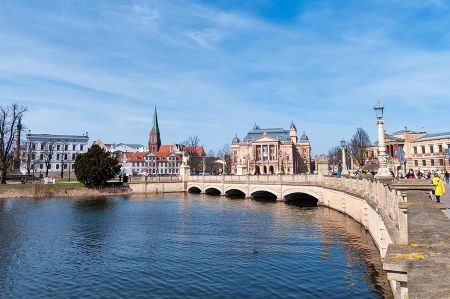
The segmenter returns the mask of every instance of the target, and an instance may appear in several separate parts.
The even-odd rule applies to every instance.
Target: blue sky
[[[19,102],[29,107],[25,125],[35,133],[80,134],[88,130],[91,140],[99,138],[107,142],[147,143],[154,104],[157,106],[163,143],[181,142],[191,135],[197,135],[208,149],[217,150],[232,139],[236,133],[242,138],[255,121],[263,127],[288,127],[292,119],[299,130],[306,130],[315,154],[326,152],[343,138],[349,139],[358,126],[365,128],[374,140],[376,135],[375,118],[372,107],[379,100],[386,106],[386,129],[390,132],[402,129],[426,130],[430,132],[449,131],[448,118],[450,111],[450,2],[437,0],[297,1],[290,0],[214,1],[42,1],[1,0],[0,5],[0,104]]]

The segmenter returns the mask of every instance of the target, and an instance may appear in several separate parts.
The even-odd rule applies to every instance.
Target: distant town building
[[[232,163],[231,172],[239,175],[250,174],[290,174],[309,173],[311,170],[311,147],[309,139],[305,133],[305,131],[298,141],[297,129],[294,123],[292,122],[289,130],[278,128],[261,129],[257,124],[254,125],[253,130],[249,131],[242,141],[237,136],[233,138],[231,147],[232,153]]]
[[[388,165],[391,170],[395,172],[401,169],[403,165],[404,170],[409,169],[419,170],[422,172],[437,170],[443,171],[445,169],[449,169],[449,159],[445,153],[450,147],[450,132],[430,134],[426,132],[417,132],[406,129],[385,135],[386,151],[388,158]],[[373,167],[375,170],[379,167],[377,161],[378,155],[378,143],[376,143],[368,148],[368,162],[365,168]],[[403,164],[401,165],[400,162],[399,148],[404,154]]]
[[[87,131],[84,135],[63,135],[41,134],[33,134],[29,131],[26,135],[26,152],[32,153],[28,159],[32,159],[34,167],[33,173],[46,173],[46,161],[48,161],[48,173],[61,173],[61,168],[64,174],[65,173],[73,170],[73,164],[77,156],[86,152],[88,147],[88,141],[89,139]],[[21,172],[26,175],[27,172],[27,161],[23,156],[21,166]]]
[[[152,125],[152,128],[149,135],[148,150],[151,153],[155,153],[159,151],[161,146],[161,141],[159,127],[157,113],[156,106],[154,110]]]
[[[205,152],[203,146],[197,146],[194,150],[182,144],[161,144],[161,136],[159,128],[157,112],[155,108],[152,120],[152,128],[149,134],[148,147],[145,151],[141,151],[139,146],[136,151],[131,151],[130,148],[126,148],[129,152],[120,152],[120,147],[113,147],[103,143],[104,148],[111,148],[110,151],[117,156],[122,166],[122,172],[128,175],[179,175],[184,152],[188,151],[195,152],[195,156],[200,157],[205,157]]]
[[[119,144],[112,143],[114,144],[105,143],[101,140],[99,139],[94,141],[92,145],[97,145],[104,149],[108,152],[113,153],[127,153],[144,152],[148,152],[148,148],[140,144],[136,144],[118,143]]]

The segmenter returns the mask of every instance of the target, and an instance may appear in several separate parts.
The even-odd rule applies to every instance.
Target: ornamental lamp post
[[[342,156],[342,172],[347,171],[346,157],[345,150],[346,142],[345,140],[341,140],[341,144]]]
[[[385,143],[384,124],[383,116],[384,110],[384,106],[379,103],[373,107],[376,113],[378,132],[378,153],[379,169],[376,176],[377,179],[391,179],[391,175],[387,166],[387,160]]]

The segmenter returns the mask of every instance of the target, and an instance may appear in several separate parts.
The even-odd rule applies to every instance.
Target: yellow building
[[[261,129],[256,123],[252,131],[249,131],[242,141],[236,136],[232,141],[231,150],[232,148],[232,163],[231,170],[233,174],[241,175],[250,174],[288,174],[309,173],[311,170],[311,148],[309,140],[304,132],[299,141],[297,131],[294,123],[292,122],[289,130],[278,128]]]
[[[431,171],[436,169],[440,170],[449,169],[449,159],[445,157],[445,151],[450,148],[450,132],[444,133],[428,134],[425,132],[416,132],[408,130],[406,129],[390,134],[385,134],[386,153],[388,157],[388,166],[393,172],[400,170],[402,165],[405,170],[410,169],[423,172]],[[378,151],[377,144],[374,145],[368,149],[368,156],[369,160],[367,165],[374,164],[378,156]],[[398,150],[400,147],[404,152],[404,164],[400,165]]]

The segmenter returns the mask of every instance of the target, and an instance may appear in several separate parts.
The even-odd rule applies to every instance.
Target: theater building
[[[298,140],[298,134],[295,124],[292,122],[289,130],[278,128],[270,128],[264,129],[255,124],[252,130],[241,140],[237,136],[233,138],[231,147],[232,153],[232,161],[231,172],[238,175],[255,174],[290,174],[311,173],[311,147],[309,139],[305,133]]]

